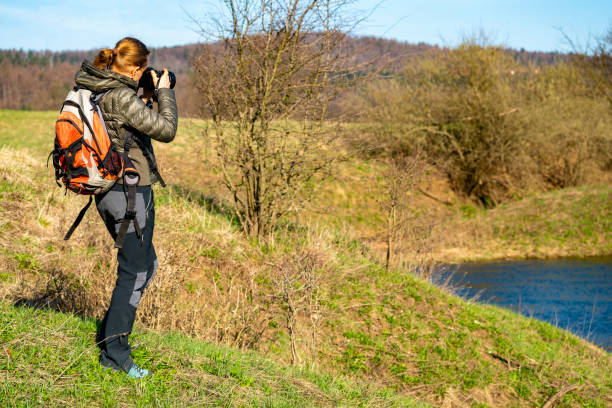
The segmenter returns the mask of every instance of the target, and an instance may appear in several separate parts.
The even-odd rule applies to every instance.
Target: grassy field
[[[0,372],[4,404],[31,406],[60,401],[76,405],[139,405],[186,405],[237,406],[411,406],[416,400],[436,406],[481,407],[540,406],[569,386],[574,386],[556,405],[564,407],[603,407],[612,405],[612,358],[608,353],[565,331],[501,308],[464,301],[398,267],[386,272],[373,248],[361,239],[379,228],[372,208],[349,228],[350,217],[380,193],[361,199],[357,187],[382,165],[355,159],[342,163],[335,178],[320,186],[319,199],[300,220],[278,231],[273,241],[264,244],[245,239],[226,210],[227,199],[211,166],[215,159],[205,141],[196,139],[207,123],[182,119],[175,144],[156,146],[164,177],[171,185],[166,189],[156,188],[156,244],[161,269],[139,308],[136,330],[136,360],[160,373],[149,382],[131,382],[117,375],[104,373],[97,367],[93,342],[96,318],[100,318],[110,298],[116,266],[108,237],[94,210],[88,214],[71,241],[60,240],[85,199],[65,194],[52,181],[52,172],[43,163],[52,144],[54,112],[0,112],[0,296]],[[498,235],[500,248],[530,234],[552,248],[561,237],[557,231],[578,231],[564,240],[570,245],[583,239],[609,249],[609,187],[598,186],[532,197],[486,212],[457,203],[456,208],[437,207],[431,211],[464,229],[482,230],[481,242]],[[295,293],[308,296],[296,317],[294,342],[302,368],[288,368],[292,357],[287,304],[279,294],[279,271],[310,269],[316,291]],[[10,305],[18,300],[78,314],[84,318]],[[543,210],[548,207],[570,215],[544,218]],[[474,258],[475,249],[456,257]],[[333,219],[340,212],[344,220]]]
[[[612,254],[612,185],[600,185],[564,189],[531,196],[518,201],[501,205],[494,209],[486,211],[467,205],[460,206],[458,215],[452,218],[447,228],[448,233],[454,236],[449,240],[446,248],[441,248],[437,257],[449,261],[464,260],[523,259],[600,256]]]
[[[443,205],[416,191],[412,196],[409,211],[429,216],[432,230],[431,240],[432,254],[438,261],[450,263],[480,260],[602,256],[612,254],[612,185],[608,184],[564,189],[540,194],[533,194],[490,210],[481,209],[455,195],[441,176],[431,168],[421,182],[421,188],[451,205]],[[322,178],[315,189],[316,199],[306,204],[306,209],[300,215],[300,223],[319,225],[345,233],[358,240],[369,243],[370,249],[382,257],[386,222],[379,201],[385,195],[380,187],[386,164],[376,160],[366,160],[343,153],[345,160],[332,169],[333,177]],[[227,205],[231,198],[221,184],[220,174],[214,168],[216,158],[208,139],[201,136],[209,130],[209,124],[205,120],[181,119],[179,135],[172,144],[157,146],[158,157],[165,174],[175,191]],[[33,112],[0,110],[0,130],[2,145],[23,147],[41,157],[50,151],[53,136],[51,124],[56,117],[55,112]],[[363,131],[359,125],[350,125],[343,130],[347,133]],[[413,255],[415,248],[407,247],[405,257]]]
[[[138,328],[133,340],[133,357],[154,371],[154,376],[145,380],[132,380],[123,374],[103,370],[97,361],[97,347],[93,344],[96,322],[91,319],[51,311],[17,307],[0,302],[0,377],[0,403],[3,407],[20,406],[70,407],[83,406],[101,406],[105,407],[132,406],[142,407],[215,406],[304,407],[312,406],[415,407],[427,406],[402,396],[390,389],[378,389],[342,376],[334,376],[283,366],[252,352],[242,351],[190,339],[177,333],[163,333],[146,331]]]

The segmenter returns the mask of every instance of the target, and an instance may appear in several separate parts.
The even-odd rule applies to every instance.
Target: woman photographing
[[[133,378],[141,378],[152,374],[132,361],[128,337],[132,330],[137,308],[143,292],[152,279],[158,266],[157,258],[152,241],[155,217],[153,192],[151,185],[160,180],[154,157],[150,139],[166,143],[172,141],[176,135],[178,116],[174,90],[170,88],[170,82],[167,69],[159,79],[154,70],[152,73],[158,105],[158,112],[150,108],[153,91],[149,89],[142,98],[137,95],[139,81],[147,67],[150,52],[142,42],[134,38],[126,37],[119,41],[113,49],[102,49],[91,64],[85,60],[75,77],[77,87],[89,89],[93,94],[103,95],[98,103],[110,140],[117,151],[123,154],[126,140],[134,140],[128,151],[129,158],[139,177],[133,180],[135,187],[134,211],[131,218],[126,217],[128,198],[127,189],[121,180],[106,193],[95,196],[97,209],[113,240],[121,240],[117,254],[118,266],[116,283],[108,309],[98,329],[97,340],[101,350],[100,363],[106,368],[123,371]]]

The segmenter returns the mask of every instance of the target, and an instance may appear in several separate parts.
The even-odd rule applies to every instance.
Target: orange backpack
[[[142,151],[149,164],[150,168],[163,188],[166,185],[157,168],[156,162],[146,148],[142,148],[140,138],[131,130],[126,131],[124,138],[123,155],[116,151],[108,135],[99,103],[109,91],[94,95],[90,90],[75,87],[68,94],[62,106],[59,117],[56,122],[56,135],[53,149],[49,156],[53,158],[56,182],[61,188],[60,179],[66,188],[76,193],[90,196],[88,203],[80,212],[63,239],[68,240],[85,215],[92,202],[92,195],[105,193],[122,177],[127,199],[126,212],[115,241],[115,248],[121,248],[130,224],[133,223],[138,238],[142,240],[141,230],[135,217],[136,190],[140,177],[128,154],[133,143],[140,145]]]
[[[103,193],[110,189],[121,175],[123,166],[121,156],[115,151],[109,138],[106,129],[98,104],[105,94],[94,95],[88,89],[73,89],[69,93],[61,108],[59,117],[56,122],[56,134],[54,148],[50,155],[53,159],[56,181],[61,180],[66,188],[78,194],[90,195]]]
[[[98,104],[107,93],[93,94],[90,90],[75,87],[68,94],[63,104],[55,127],[56,133],[54,148],[49,156],[53,159],[56,183],[61,187],[60,179],[66,189],[79,194],[90,195],[89,201],[79,214],[63,239],[68,240],[84,216],[92,201],[91,195],[107,192],[125,172],[136,171],[125,164],[126,153],[123,157],[114,148],[108,135],[104,121]]]

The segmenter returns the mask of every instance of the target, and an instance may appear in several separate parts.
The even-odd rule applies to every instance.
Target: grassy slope
[[[521,259],[526,258],[547,258],[577,256],[596,256],[612,254],[612,185],[600,185],[565,189],[528,197],[518,201],[501,205],[494,209],[486,211],[463,205],[459,210],[460,214],[449,223],[449,233],[454,233],[449,246],[440,251],[439,258],[449,260]]]
[[[417,192],[411,196],[408,212],[429,217],[433,226],[430,238],[433,246],[431,255],[438,261],[452,263],[506,259],[541,259],[545,258],[603,256],[612,255],[612,184],[585,186],[529,195],[519,200],[503,204],[491,210],[482,209],[461,201],[447,188],[443,179],[433,175],[423,183],[422,187],[444,201],[453,202],[452,206],[445,206]],[[385,219],[376,201],[383,195],[375,187],[381,180],[375,176],[385,169],[384,165],[375,161],[366,162],[354,159],[345,163],[337,173],[338,179],[324,183],[320,193],[321,201],[312,205],[310,216],[336,228],[343,228],[384,253]],[[423,227],[423,217],[417,216],[413,222],[409,221],[407,229]],[[407,257],[414,253],[414,248],[407,247]]]
[[[504,204],[492,210],[484,210],[459,202],[440,177],[430,176],[422,187],[442,199],[456,203],[450,209],[418,193],[413,197],[414,211],[420,211],[425,208],[441,220],[433,231],[433,241],[437,242],[434,254],[438,261],[455,262],[482,260],[567,257],[612,255],[612,185],[605,185],[571,188],[530,196],[518,201]],[[320,183],[317,192],[319,199],[309,204],[302,222],[319,223],[334,229],[345,231],[360,239],[371,243],[372,248],[382,248],[385,226],[385,220],[377,203],[383,193],[377,187],[384,167],[382,163],[355,158],[344,162],[334,169],[334,179],[327,179]],[[181,119],[181,135],[171,144],[157,147],[158,154],[168,178],[175,181],[174,186],[185,192],[195,192],[203,197],[215,197],[229,202],[230,198],[219,182],[220,178],[212,166],[216,159],[207,142],[200,136],[208,125],[202,120]],[[42,154],[48,151],[49,123],[55,119],[55,112],[0,111],[0,132],[3,144],[26,147]]]
[[[165,406],[250,406],[273,407],[346,406],[423,406],[390,390],[373,389],[366,384],[360,384],[343,377],[320,374],[310,371],[284,367],[253,352],[243,352],[190,339],[177,333],[163,333],[144,331],[138,327],[132,340],[134,358],[154,371],[154,377],[144,380],[131,380],[122,374],[104,371],[97,361],[97,349],[94,345],[95,320],[48,311],[12,306],[4,301],[0,303],[0,406],[22,406],[70,407],[77,406],[137,406],[142,407]]]
[[[215,175],[205,170],[210,157],[204,148],[186,155],[183,141],[195,136],[203,122],[183,121],[177,143],[158,148],[166,179],[184,181],[167,190],[158,190],[158,239],[162,264],[158,283],[173,277],[164,270],[176,268],[186,279],[171,281],[177,288],[171,293],[197,314],[189,315],[184,309],[172,309],[175,320],[161,322],[143,314],[139,317],[148,327],[171,327],[206,338],[214,338],[204,329],[211,324],[208,314],[213,284],[242,266],[258,271],[254,278],[263,292],[268,284],[266,270],[261,266],[267,261],[299,250],[296,240],[315,241],[328,259],[323,287],[326,318],[319,334],[318,363],[321,370],[350,375],[356,382],[365,379],[381,390],[391,386],[396,392],[426,400],[434,404],[454,404],[458,406],[532,406],[540,404],[567,384],[581,384],[581,388],[565,397],[561,406],[606,406],[612,393],[611,358],[604,352],[566,332],[496,307],[466,303],[400,270],[388,272],[362,254],[368,251],[358,242],[339,234],[316,230],[305,237],[295,233],[277,241],[272,247],[261,247],[244,240],[223,214],[211,211],[203,198],[214,194],[215,188],[202,180],[213,180]],[[49,128],[56,113],[0,111],[0,140],[21,149],[24,144],[30,149],[6,151],[0,164],[0,237],[3,249],[0,253],[0,280],[15,291],[22,276],[43,276],[53,270],[83,263],[86,255],[99,258],[95,273],[107,276],[107,285],[112,282],[113,264],[103,264],[108,257],[106,245],[92,238],[87,249],[57,242],[63,224],[77,212],[75,200],[50,191],[50,172],[45,172],[40,163],[51,141]],[[271,329],[258,347],[262,351],[286,362],[290,356],[280,310],[271,310]],[[99,228],[91,216],[79,234],[89,240],[86,230]],[[162,253],[172,246],[180,247],[181,258]],[[177,165],[172,159],[181,155],[190,165]],[[26,349],[44,347],[44,342],[26,343]],[[148,334],[147,350],[155,343],[155,334]],[[58,369],[44,365],[37,370],[58,373]],[[91,321],[82,336],[94,336]],[[27,128],[34,129],[27,139],[20,138]],[[26,312],[4,308],[6,314]],[[154,289],[145,302],[164,288]],[[155,305],[145,303],[141,309],[147,310]],[[185,195],[187,185],[196,190]],[[14,168],[17,163],[26,165],[25,169]],[[363,399],[357,399],[347,403],[353,406]],[[184,366],[172,366],[180,371]]]

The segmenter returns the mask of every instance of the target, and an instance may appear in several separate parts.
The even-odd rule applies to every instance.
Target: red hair
[[[147,47],[140,40],[130,37],[126,37],[118,41],[114,49],[104,49],[99,52],[94,61],[93,65],[98,68],[103,69],[107,67],[113,67],[120,71],[125,72],[134,67],[145,67],[150,53]]]

